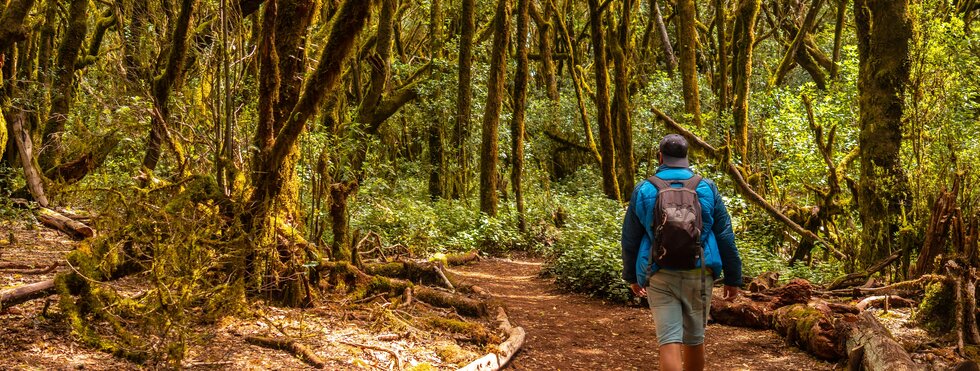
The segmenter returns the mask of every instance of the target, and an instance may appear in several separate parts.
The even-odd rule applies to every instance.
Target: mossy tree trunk
[[[752,57],[755,40],[755,23],[760,10],[760,0],[740,0],[736,12],[733,32],[732,45],[734,56],[732,63],[733,68],[732,83],[734,94],[732,113],[734,121],[734,148],[743,163],[747,163],[747,158],[749,143],[749,135],[748,104],[750,92],[750,80],[752,73]]]
[[[493,44],[488,83],[488,95],[483,118],[480,163],[480,201],[481,211],[491,216],[496,216],[498,209],[498,136],[499,117],[502,110],[502,102],[506,80],[506,60],[509,47],[510,23],[511,10],[509,0],[498,0],[494,24],[494,31]]]
[[[729,73],[728,57],[729,50],[728,46],[727,25],[727,15],[726,10],[727,4],[727,0],[716,0],[715,5],[715,20],[717,33],[718,75],[718,93],[719,111],[726,111],[729,106],[729,89],[728,85]]]
[[[368,154],[370,139],[378,136],[381,126],[404,105],[418,98],[417,82],[404,85],[396,89],[390,89],[392,49],[397,40],[396,26],[399,13],[395,0],[382,0],[378,19],[378,24],[374,45],[374,53],[367,58],[370,71],[370,81],[358,105],[355,119],[358,123],[352,127],[349,135],[353,138],[354,148],[347,163],[349,171],[346,177],[335,180],[331,186],[332,202],[331,209],[334,237],[332,248],[334,260],[349,260],[351,256],[351,246],[348,215],[347,211],[348,199],[357,192],[365,177],[364,165]]]
[[[660,43],[664,53],[664,58],[666,62],[667,71],[669,76],[673,77],[677,66],[677,60],[667,31],[658,0],[651,0],[650,7],[651,5],[652,16],[656,25],[657,33],[660,39]]]
[[[4,52],[6,56],[7,49],[17,42],[27,39],[27,31],[24,26],[24,22],[35,2],[34,0],[13,0],[8,2],[2,11],[2,15],[0,15],[0,52]]]
[[[541,71],[545,83],[547,96],[551,101],[556,102],[560,99],[556,74],[556,66],[554,60],[554,42],[555,36],[554,25],[551,20],[554,12],[554,1],[545,1],[544,8],[544,12],[535,17],[535,21],[538,31],[538,43],[541,66]],[[533,9],[534,5],[532,2],[531,6]]]
[[[170,106],[169,101],[173,88],[178,87],[183,78],[185,67],[185,61],[188,50],[188,41],[194,10],[197,4],[197,0],[181,0],[179,16],[170,36],[171,44],[166,55],[162,49],[157,65],[165,65],[164,69],[160,75],[153,77],[152,85],[152,95],[154,111],[151,117],[151,126],[146,149],[141,165],[148,171],[155,171],[162,152],[162,145],[165,141],[171,148],[180,174],[185,170],[185,157],[183,146],[173,138],[167,125],[170,118]]]
[[[630,41],[630,28],[634,0],[623,0],[617,28],[616,36],[611,48],[615,65],[614,72],[615,87],[613,101],[613,117],[614,121],[618,183],[620,195],[624,201],[628,201],[635,183],[636,171],[635,159],[633,152],[633,144],[630,96],[630,85],[631,77],[630,70],[632,50],[632,45]]]
[[[51,90],[51,100],[49,112],[43,135],[42,150],[39,156],[39,165],[45,170],[57,166],[62,161],[63,151],[61,137],[66,128],[67,117],[74,94],[76,63],[87,33],[87,16],[89,0],[72,0],[69,7],[68,24],[58,49],[57,60]]]
[[[455,125],[452,139],[456,168],[453,185],[452,197],[465,199],[468,188],[468,154],[466,150],[466,143],[468,139],[471,124],[472,86],[472,74],[473,42],[475,31],[475,15],[476,7],[475,0],[462,0],[460,21],[461,25],[461,31],[459,40],[458,75],[456,109]]]
[[[445,152],[443,146],[444,138],[444,132],[441,120],[435,119],[429,124],[428,131],[429,165],[430,166],[428,187],[430,199],[435,200],[445,197],[447,165]],[[434,60],[442,58],[442,32],[443,20],[441,0],[432,0],[430,10],[430,58]],[[439,117],[436,109],[432,109],[432,118]],[[435,91],[433,101],[442,95]]]
[[[913,30],[908,10],[909,0],[856,0],[854,5],[855,21],[857,32],[859,64],[859,78],[858,83],[860,116],[859,123],[859,146],[861,162],[859,189],[859,212],[862,224],[862,252],[859,257],[862,263],[869,264],[893,253],[898,231],[902,225],[903,213],[911,199],[901,161],[902,127],[905,88],[909,79],[910,67],[909,45]]]
[[[268,268],[279,268],[270,273],[286,273],[300,269],[297,259],[280,259],[274,239],[276,211],[276,203],[283,195],[293,177],[295,162],[291,161],[301,134],[325,96],[337,86],[344,62],[353,47],[355,38],[364,26],[370,12],[370,3],[354,0],[345,1],[332,21],[328,38],[319,58],[319,62],[303,86],[301,93],[292,98],[282,94],[282,78],[284,73],[301,73],[303,69],[290,65],[288,60],[285,65],[273,58],[281,50],[285,53],[302,53],[305,27],[287,32],[281,40],[277,38],[278,22],[285,28],[303,20],[293,17],[311,11],[311,2],[280,4],[274,0],[267,3],[262,25],[259,57],[262,61],[259,81],[274,81],[278,87],[260,86],[260,118],[253,143],[261,144],[253,160],[253,189],[242,220],[254,240],[245,256],[246,273],[251,277],[248,288],[255,290],[264,286]],[[279,299],[288,305],[300,305],[309,299],[292,289],[280,291]],[[300,274],[297,278],[282,285],[293,288],[303,288],[309,276]],[[290,109],[277,104],[292,99],[296,102]],[[293,266],[277,267],[272,265],[283,265],[282,260]],[[275,123],[276,116],[283,117],[282,123]],[[292,49],[275,43],[292,44]],[[301,83],[297,81],[287,81],[288,85]]]
[[[603,29],[602,12],[598,0],[588,0],[590,18],[591,34],[594,56],[595,86],[595,95],[597,115],[596,117],[600,140],[600,149],[601,153],[600,164],[603,192],[609,199],[621,200],[616,169],[616,149],[614,141],[614,135],[609,96],[609,84],[605,34]]]
[[[686,113],[692,116],[692,121],[696,127],[701,127],[701,112],[698,82],[696,52],[698,41],[696,25],[696,6],[694,0],[678,0],[677,7],[677,30],[680,55],[680,67],[682,78],[682,87]]]
[[[529,0],[518,0],[517,15],[517,36],[515,41],[517,60],[517,69],[515,73],[513,101],[513,114],[511,125],[512,148],[511,153],[512,162],[511,177],[511,182],[514,194],[517,212],[518,229],[522,232],[526,232],[525,208],[522,187],[522,181],[524,162],[525,115],[529,69],[528,64],[527,36],[529,32]]]

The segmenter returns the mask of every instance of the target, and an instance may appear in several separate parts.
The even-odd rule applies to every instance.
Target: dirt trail
[[[655,370],[657,365],[655,329],[648,309],[619,305],[581,295],[564,293],[558,290],[549,279],[538,277],[543,265],[538,261],[520,261],[501,259],[487,259],[472,265],[458,268],[453,271],[465,281],[485,288],[507,307],[511,321],[525,328],[528,334],[525,346],[512,362],[510,368],[517,370]],[[738,328],[709,324],[706,332],[707,370],[833,370],[833,364],[818,360],[791,346],[773,332]]]

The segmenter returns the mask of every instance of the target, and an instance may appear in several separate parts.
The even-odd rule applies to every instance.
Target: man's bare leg
[[[659,362],[661,371],[682,371],[682,351],[683,345],[680,343],[669,343],[671,344],[660,345],[659,350],[660,359]]]
[[[704,352],[705,350],[703,342],[702,344],[691,346],[683,345],[683,349],[684,371],[700,371],[704,370],[705,362]]]

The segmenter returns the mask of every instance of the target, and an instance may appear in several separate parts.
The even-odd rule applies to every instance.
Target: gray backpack
[[[701,207],[696,189],[703,177],[696,174],[687,180],[665,180],[653,175],[648,179],[658,190],[651,229],[654,234],[654,240],[651,247],[650,268],[654,262],[660,267],[678,270],[687,270],[696,268],[698,260],[702,257],[703,253],[701,236],[703,227],[701,212]],[[673,187],[672,184],[680,184],[682,187]]]

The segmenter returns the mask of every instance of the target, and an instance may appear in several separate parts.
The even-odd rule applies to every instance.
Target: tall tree
[[[901,162],[902,122],[904,110],[904,92],[910,76],[910,63],[909,46],[913,31],[908,8],[909,0],[855,0],[854,9],[859,61],[859,76],[858,83],[860,116],[859,125],[859,145],[861,161],[859,192],[859,211],[862,223],[863,252],[860,257],[863,263],[869,264],[892,253],[894,240],[902,222],[902,213],[911,198]]]
[[[660,40],[660,43],[664,51],[664,56],[666,61],[668,74],[672,77],[677,66],[677,61],[666,27],[660,8],[658,0],[650,0],[650,5],[653,19],[656,25],[656,29]]]
[[[597,0],[588,0],[591,30],[591,38],[593,46],[595,78],[595,95],[599,135],[601,152],[600,165],[604,194],[611,199],[621,200],[616,171],[616,155],[609,97],[609,83],[606,53],[605,34],[603,30],[602,11]]]
[[[727,26],[727,16],[726,12],[727,4],[727,0],[716,0],[715,5],[715,24],[717,32],[718,76],[718,95],[720,111],[724,111],[728,109],[729,101],[728,76],[729,72],[728,59],[728,55],[729,51],[728,47]]]
[[[471,123],[472,87],[472,52],[475,29],[475,0],[462,0],[461,13],[461,29],[459,42],[458,77],[455,127],[453,133],[453,146],[455,153],[455,162],[459,168],[457,172],[458,179],[454,182],[453,197],[460,196],[465,198],[468,187],[468,154],[466,150],[466,144]]]
[[[750,91],[750,79],[752,72],[752,54],[755,41],[755,23],[760,10],[760,0],[739,0],[733,31],[732,45],[734,56],[732,63],[733,68],[732,83],[734,94],[734,102],[732,110],[734,122],[734,146],[743,163],[747,162],[748,145],[749,141],[748,102]]]
[[[58,49],[56,71],[53,80],[49,113],[43,136],[42,149],[39,158],[39,164],[43,170],[53,168],[61,163],[64,149],[62,144],[61,137],[66,128],[67,118],[74,95],[76,63],[84,41],[87,31],[88,0],[72,0],[69,7],[68,24]]]
[[[445,196],[445,188],[446,158],[443,148],[443,126],[441,120],[432,120],[428,128],[428,139],[430,174],[428,185],[430,198],[434,200]],[[430,58],[434,60],[441,57],[442,33],[442,11],[441,0],[432,0],[430,11]],[[432,99],[441,97],[438,91],[434,93]]]
[[[513,99],[514,105],[511,127],[512,146],[511,155],[512,160],[511,181],[517,209],[518,227],[521,232],[526,231],[525,208],[522,187],[522,181],[524,162],[524,148],[525,116],[529,67],[527,41],[527,36],[529,32],[529,4],[530,0],[518,0],[517,15],[517,36],[515,40],[515,45],[517,61],[517,69],[515,73]]]
[[[507,52],[509,48],[510,20],[511,10],[509,0],[499,0],[495,14],[493,44],[488,83],[488,94],[483,117],[480,164],[480,199],[481,211],[491,216],[496,216],[498,207],[497,187],[498,183],[498,133],[499,119],[502,109],[502,99],[504,94]]]
[[[307,122],[313,115],[325,96],[336,87],[347,55],[351,51],[356,37],[363,27],[370,12],[370,3],[357,0],[346,0],[331,21],[330,32],[316,67],[303,85],[302,92],[291,109],[283,116],[285,120],[268,140],[269,122],[259,122],[254,143],[261,144],[252,163],[255,174],[252,190],[243,219],[244,225],[253,236],[272,236],[275,225],[275,201],[280,198],[288,180],[292,179],[293,165],[288,161],[305,129]],[[254,287],[260,288],[270,282],[262,282],[267,269],[281,268],[282,261],[297,263],[296,257],[279,258],[274,245],[262,240],[253,243],[245,258],[246,271],[252,274]],[[289,288],[283,288],[282,300],[287,304],[298,305],[309,300],[302,290],[306,275],[297,274],[298,279],[286,284]],[[275,40],[276,28],[273,21],[264,21],[261,32],[264,44]],[[280,76],[273,74],[274,68],[260,70],[261,79],[278,80]],[[267,106],[259,114],[261,118],[269,119],[275,111]],[[266,46],[259,53],[274,53],[275,48]],[[266,6],[276,8],[276,0],[268,0]],[[298,270],[302,261],[285,269]],[[272,16],[276,13],[267,9],[265,16]],[[272,61],[260,55],[268,64]],[[261,106],[270,102],[259,102]],[[298,32],[306,32],[305,27]],[[298,257],[305,261],[305,256]]]
[[[677,24],[680,54],[680,66],[682,77],[682,86],[686,112],[691,115],[693,122],[697,127],[701,127],[701,111],[698,84],[696,52],[697,45],[696,12],[695,0],[678,0],[677,7]]]
[[[609,49],[612,53],[615,65],[614,72],[615,87],[613,101],[613,120],[615,131],[615,151],[617,163],[618,184],[621,197],[626,201],[631,196],[635,181],[636,174],[635,161],[633,154],[633,145],[630,97],[630,71],[632,48],[630,33],[631,14],[633,10],[633,0],[622,0],[619,19],[616,32],[616,37]]]
[[[152,171],[156,168],[161,154],[161,145],[166,141],[171,147],[176,158],[178,167],[181,171],[185,170],[184,165],[185,160],[182,145],[172,137],[168,123],[170,119],[170,95],[174,87],[183,78],[185,66],[185,60],[188,49],[188,36],[191,29],[191,22],[197,0],[181,0],[180,13],[175,26],[170,35],[171,44],[167,53],[161,50],[158,65],[164,65],[164,71],[159,75],[154,77],[151,83],[154,111],[151,117],[151,128],[148,138],[146,151],[141,165],[146,169]]]

